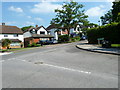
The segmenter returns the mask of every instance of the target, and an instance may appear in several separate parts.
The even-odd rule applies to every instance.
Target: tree
[[[84,10],[79,10],[83,8],[83,5],[81,4],[76,3],[78,2],[70,1],[72,2],[67,2],[62,5],[62,9],[57,9],[56,8],[55,13],[57,13],[56,17],[52,19],[51,24],[54,24],[58,27],[64,27],[62,28],[67,29],[68,33],[69,37],[70,35],[70,29],[76,25],[77,24],[81,23],[85,24],[88,23],[87,19],[86,19],[88,16],[84,14]]]
[[[8,48],[11,43],[11,40],[7,39],[3,39],[2,42],[2,47],[7,47]]]
[[[120,20],[120,19],[118,19],[120,15],[119,16],[120,10],[120,1],[116,2],[118,1],[113,2],[113,4],[112,9],[113,7],[112,14],[113,14],[112,21],[115,22],[119,22]]]
[[[24,31],[31,27],[34,27],[32,26],[24,26],[26,27],[22,27],[21,30]]]
[[[104,16],[100,17],[102,24],[103,25],[108,24],[112,22],[112,18],[113,14],[112,13],[112,9],[108,11]]]

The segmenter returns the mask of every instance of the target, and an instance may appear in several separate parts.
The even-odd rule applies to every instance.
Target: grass
[[[111,44],[111,47],[116,48],[120,48],[120,44]],[[97,46],[102,46],[102,44],[101,44]]]
[[[120,49],[120,44],[111,44],[111,47],[119,47]]]
[[[23,50],[32,49],[37,47],[27,47],[25,48],[21,48],[9,49],[1,50],[0,48],[0,51],[5,52],[13,52],[17,51],[21,50],[19,51]]]

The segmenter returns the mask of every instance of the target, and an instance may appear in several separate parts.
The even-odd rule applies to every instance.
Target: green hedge
[[[80,36],[75,36],[77,37],[70,38],[72,42],[79,41],[80,41]]]
[[[33,42],[33,43],[28,45],[28,47],[37,47],[41,46],[37,44]]]
[[[96,40],[99,38],[104,38],[106,40],[110,41],[111,43],[115,43],[120,44],[120,37],[119,39],[120,35],[119,36],[120,32],[120,23],[111,23],[113,24],[109,24],[95,28],[88,29],[87,32],[88,42],[90,43],[94,43],[95,45],[98,41]]]
[[[58,42],[60,43],[69,41],[69,36],[67,35],[59,35],[58,38]]]

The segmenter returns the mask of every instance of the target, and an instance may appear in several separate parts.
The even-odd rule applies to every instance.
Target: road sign
[[[104,38],[99,38],[96,40],[104,40]]]

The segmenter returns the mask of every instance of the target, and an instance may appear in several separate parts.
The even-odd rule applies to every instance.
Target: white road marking
[[[6,60],[0,60],[0,63],[4,62]]]
[[[0,53],[0,56],[5,55],[13,53],[11,52],[7,53]]]
[[[27,61],[25,60],[20,60],[25,62]]]
[[[91,72],[87,71],[80,70],[69,68],[58,66],[53,65],[49,64],[41,64],[44,65],[57,68],[66,70],[73,71],[74,71],[87,74],[91,74]]]
[[[59,66],[48,64],[40,64],[43,65],[53,67],[65,70],[73,71],[83,73],[87,74],[91,74],[91,72],[87,71],[79,70],[70,68]],[[26,60],[18,59],[18,60],[26,62],[33,63]],[[13,58],[6,60],[6,61],[11,60],[15,60],[17,58]],[[0,61],[0,62],[4,62],[5,60],[4,60]]]

